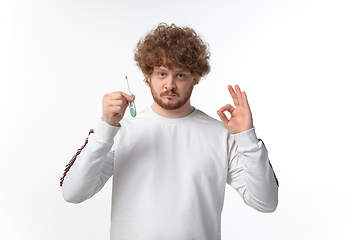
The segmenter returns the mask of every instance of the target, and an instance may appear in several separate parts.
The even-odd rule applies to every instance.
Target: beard
[[[155,102],[161,107],[164,109],[169,110],[175,110],[180,108],[184,106],[190,98],[193,90],[193,86],[186,92],[182,98],[181,97],[177,92],[173,90],[169,91],[164,91],[157,95],[157,93],[153,90],[151,82],[150,81],[150,85],[151,93]],[[167,95],[170,94],[174,94],[177,96],[176,99],[167,101],[161,97],[165,96],[163,95]]]

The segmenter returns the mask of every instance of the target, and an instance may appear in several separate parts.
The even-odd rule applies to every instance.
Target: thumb
[[[220,110],[218,110],[217,113],[219,116],[225,128],[226,128],[227,125],[229,120],[228,119],[224,113]]]
[[[130,102],[133,101],[134,101],[135,97],[135,95],[131,95],[124,93],[123,92],[123,96],[127,99],[126,100]]]

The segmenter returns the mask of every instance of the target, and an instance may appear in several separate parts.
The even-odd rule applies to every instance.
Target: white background
[[[226,85],[237,84],[247,92],[258,137],[264,139],[272,163],[280,183],[278,209],[272,214],[260,213],[246,206],[231,187],[227,188],[222,218],[222,235],[224,240],[237,239],[360,239],[359,226],[359,132],[359,105],[360,28],[359,5],[357,1],[309,0],[196,1],[192,0],[173,1],[165,0],[120,1],[80,0],[65,1],[43,0],[2,0],[0,4],[0,85],[1,127],[0,137],[1,157],[0,239],[47,239],[88,240],[109,239],[111,180],[98,195],[81,204],[70,204],[63,201],[59,181],[65,167],[101,116],[101,99],[105,93],[121,90],[127,91],[123,76],[128,75],[132,91],[135,95],[138,111],[147,107],[153,102],[149,90],[142,81],[143,77],[133,61],[133,50],[139,38],[162,22],[193,27],[210,44],[212,72],[193,90],[192,104],[218,120],[216,110],[231,101]]]

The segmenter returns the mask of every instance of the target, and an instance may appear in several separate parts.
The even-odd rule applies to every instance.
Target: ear
[[[199,83],[199,79],[197,78],[195,78],[194,81],[194,85],[197,85]]]
[[[147,82],[150,83],[151,82],[151,78],[149,74],[147,77]]]

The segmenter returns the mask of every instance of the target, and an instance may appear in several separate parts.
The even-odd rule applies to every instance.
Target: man
[[[135,53],[135,60],[145,76],[145,82],[149,85],[154,101],[151,107],[141,112],[134,118],[123,118],[126,108],[135,97],[121,92],[115,92],[104,95],[102,118],[94,129],[90,131],[85,143],[66,167],[61,183],[64,199],[69,202],[79,203],[91,197],[101,189],[109,178],[113,176],[112,210],[111,217],[111,239],[182,240],[196,239],[217,240],[221,238],[220,223],[226,183],[235,188],[247,205],[261,212],[271,212],[276,209],[278,193],[277,181],[268,159],[267,152],[262,141],[257,139],[246,94],[237,86],[229,88],[235,107],[228,104],[217,111],[222,123],[208,116],[191,105],[190,98],[194,86],[198,84],[201,77],[209,73],[210,69],[208,61],[210,54],[206,43],[191,28],[182,28],[172,25],[161,24],[138,43]],[[231,114],[230,119],[224,114],[225,110]]]

